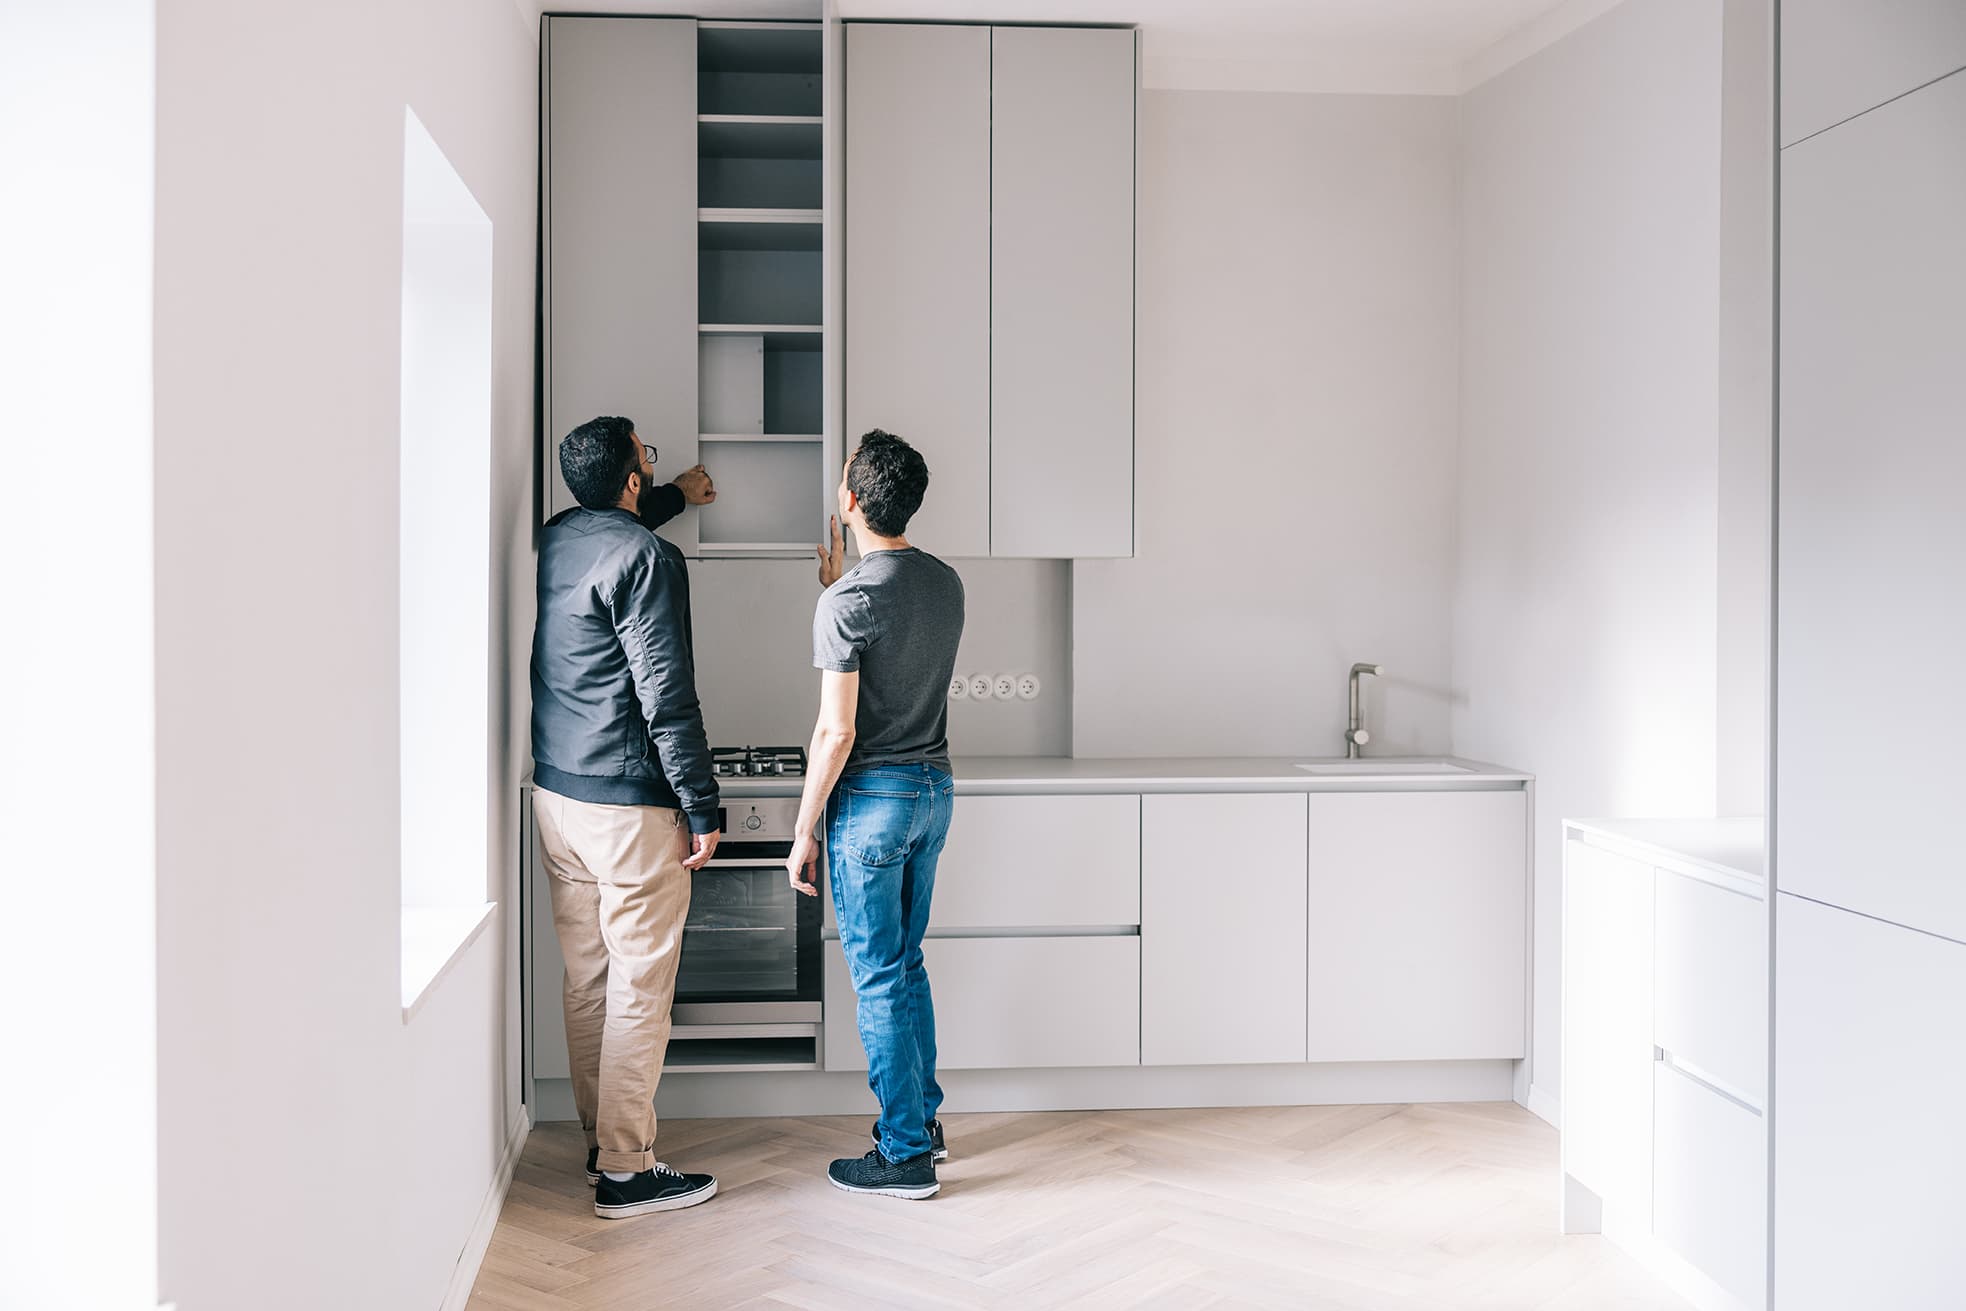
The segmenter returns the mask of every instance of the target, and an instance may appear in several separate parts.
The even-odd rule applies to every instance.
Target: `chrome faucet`
[[[1359,678],[1362,674],[1379,675],[1383,672],[1380,665],[1368,663],[1355,663],[1351,668],[1349,678],[1349,711],[1348,726],[1345,736],[1347,758],[1360,758],[1361,748],[1370,741],[1370,734],[1365,728]]]

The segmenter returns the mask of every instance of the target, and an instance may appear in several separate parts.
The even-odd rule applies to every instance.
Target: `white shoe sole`
[[[713,1181],[709,1186],[698,1191],[674,1197],[627,1205],[605,1206],[597,1201],[593,1207],[597,1216],[609,1219],[624,1219],[646,1214],[683,1209],[706,1202],[716,1195],[717,1185]]]
[[[834,1187],[857,1195],[882,1196],[908,1200],[921,1200],[934,1196],[939,1190],[939,1181],[928,1185],[904,1186],[893,1186],[873,1188],[860,1187],[843,1183],[829,1174],[828,1178]]]

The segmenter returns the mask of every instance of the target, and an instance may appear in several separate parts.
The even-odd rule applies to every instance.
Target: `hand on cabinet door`
[[[700,463],[678,475],[672,482],[683,492],[687,504],[697,506],[713,503],[718,497],[713,481]]]
[[[830,530],[830,545],[820,545],[815,548],[819,564],[818,577],[823,590],[837,582],[843,572],[844,554],[844,540],[838,517],[833,515],[829,520]]]

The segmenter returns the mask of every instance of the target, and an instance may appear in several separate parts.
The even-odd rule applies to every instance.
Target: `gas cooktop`
[[[779,777],[802,776],[806,773],[806,753],[803,747],[776,747],[756,748],[747,746],[740,748],[712,748],[713,772],[719,777]]]

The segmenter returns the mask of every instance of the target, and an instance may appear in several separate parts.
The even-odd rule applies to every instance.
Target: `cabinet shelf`
[[[706,114],[698,116],[698,152],[700,157],[792,160],[819,160],[822,156],[822,117],[814,115],[762,114]]]
[[[699,250],[788,251],[818,252],[822,247],[822,212],[817,210],[789,209],[699,209]]]
[[[817,351],[821,349],[823,328],[819,325],[699,323],[699,335],[711,337],[746,336],[764,336],[767,349]]]
[[[737,433],[699,433],[699,443],[753,443],[768,442],[791,443],[819,443],[825,441],[822,434]]]

